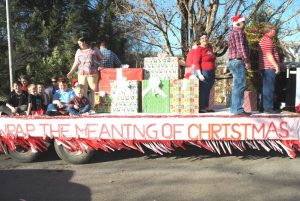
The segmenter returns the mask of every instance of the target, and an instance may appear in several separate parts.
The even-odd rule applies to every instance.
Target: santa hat
[[[76,78],[75,77],[72,81],[72,86],[73,88],[77,86],[79,83],[78,84],[78,79]]]
[[[243,16],[239,15],[232,17],[232,21],[234,26],[238,24],[236,23],[239,23],[245,21],[245,18]]]

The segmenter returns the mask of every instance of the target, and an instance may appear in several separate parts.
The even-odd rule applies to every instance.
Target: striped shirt
[[[228,55],[229,59],[241,59],[245,62],[243,63],[249,63],[249,57],[250,53],[248,43],[246,37],[246,36],[243,30],[238,28],[233,28],[233,29],[230,34],[228,40]]]
[[[268,59],[267,57],[267,53],[271,53],[274,57],[275,60],[279,65],[280,61],[280,60],[278,52],[276,48],[273,43],[272,39],[266,35],[264,35],[260,40],[259,45],[259,49],[258,47],[259,53],[259,68],[260,70],[267,69],[271,69],[275,68],[272,64]]]
[[[86,49],[84,50],[78,49],[75,56],[75,62],[77,62],[79,64],[78,69],[78,74],[81,75],[94,75],[98,74],[98,68],[103,57],[99,50],[100,49],[95,48],[93,49]]]

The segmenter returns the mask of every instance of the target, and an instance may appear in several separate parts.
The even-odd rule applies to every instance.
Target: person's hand
[[[196,73],[198,75],[196,75],[199,79],[200,81],[204,81],[205,79],[205,78],[202,74],[200,70],[197,70]]]
[[[204,81],[205,79],[205,78],[202,74],[201,72],[200,74],[198,74],[199,79],[200,81]]]
[[[249,70],[250,68],[251,70],[251,66],[250,63],[245,63],[245,68]]]
[[[74,105],[74,107],[77,111],[80,107],[78,105]]]
[[[98,71],[100,71],[105,68],[103,67],[98,67]]]
[[[280,72],[280,68],[279,65],[276,69],[275,67],[275,74],[279,74]]]
[[[63,104],[60,102],[57,104],[58,108],[63,108],[64,106],[64,104]]]
[[[13,107],[11,110],[13,114],[14,112],[14,115],[17,111],[17,108]]]
[[[67,75],[67,78],[70,79],[72,77],[73,73],[71,72],[70,71]]]

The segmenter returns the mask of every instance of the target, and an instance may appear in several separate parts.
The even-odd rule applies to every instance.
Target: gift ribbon
[[[121,81],[125,78],[125,80],[126,80],[125,76],[123,79],[123,69],[121,68],[117,68],[116,71],[116,80],[118,81],[122,80]]]
[[[161,82],[159,78],[154,77],[149,79],[147,88],[142,92],[142,97],[143,97],[151,91],[155,95],[159,95],[163,97],[164,98],[168,97],[167,96],[164,92],[160,87],[160,82]]]
[[[123,70],[122,68],[118,68],[117,70],[116,68],[116,84],[117,88],[116,89],[116,93],[113,93],[112,96],[117,97],[118,97],[121,92],[125,93],[126,94],[131,94],[130,87],[131,87],[130,83],[125,76],[124,78],[123,75]]]

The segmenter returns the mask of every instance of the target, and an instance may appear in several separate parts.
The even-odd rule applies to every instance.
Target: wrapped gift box
[[[199,80],[195,80],[183,79],[181,80],[171,80],[170,83],[170,112],[173,113],[182,113],[187,114],[198,113],[199,111]]]
[[[210,91],[209,102],[208,109],[210,110],[214,110],[215,104],[215,84],[214,84],[211,89]]]
[[[244,94],[244,102],[243,107],[246,112],[250,112],[257,111],[257,92],[253,91],[245,91]]]
[[[165,80],[178,79],[179,77],[179,61],[177,57],[146,57],[144,60],[144,77],[147,81],[150,77],[155,77],[161,80]]]
[[[140,81],[143,80],[143,69],[141,68],[103,68],[99,73],[99,91],[104,91],[108,94],[110,94],[110,80],[116,80],[120,79],[131,80],[136,80]]]
[[[139,97],[140,85],[140,81],[124,81],[112,80],[110,81],[111,93],[110,95],[111,99],[111,113],[127,113],[125,114],[132,113],[138,113],[139,111]]]
[[[103,92],[96,92],[95,95],[95,111],[98,113],[110,113],[111,111],[111,99],[109,95],[102,91]]]
[[[142,112],[145,113],[169,113],[170,111],[170,101],[169,103],[170,91],[169,92],[170,85],[169,80],[157,80],[153,82],[151,78],[150,80],[143,80],[142,83]],[[159,82],[156,85],[155,82]]]

